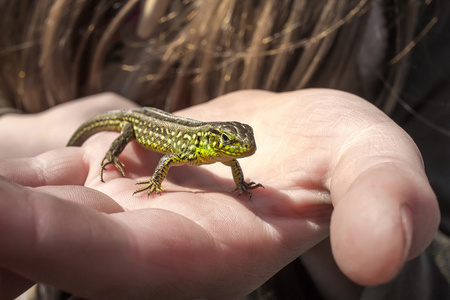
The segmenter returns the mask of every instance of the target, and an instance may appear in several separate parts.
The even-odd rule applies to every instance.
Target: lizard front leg
[[[250,189],[254,189],[259,187],[263,187],[264,188],[262,184],[253,182],[248,182],[250,183],[245,182],[244,175],[239,163],[236,159],[232,159],[232,160],[224,162],[222,163],[224,164],[231,167],[233,178],[235,182],[236,186],[234,190],[232,191],[238,191],[238,195],[240,195],[244,192],[248,194],[249,196],[249,200],[250,200],[252,196],[252,191],[251,193]]]
[[[148,196],[153,192],[160,193],[164,190],[161,185],[167,174],[170,167],[174,165],[180,165],[186,163],[182,155],[178,154],[167,154],[162,157],[159,162],[152,177],[149,180],[136,182],[136,184],[145,184],[147,185],[136,190],[133,195],[144,190],[148,190]]]
[[[106,168],[107,165],[112,164],[121,172],[122,177],[125,177],[125,174],[123,170],[124,164],[120,161],[118,157],[122,152],[127,144],[132,140],[135,139],[134,131],[133,126],[131,123],[124,121],[121,125],[121,132],[119,136],[114,140],[106,154],[101,163],[100,176],[101,181],[104,182],[103,177],[103,172]]]

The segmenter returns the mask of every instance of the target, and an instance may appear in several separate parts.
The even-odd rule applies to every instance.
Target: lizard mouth
[[[222,148],[222,152],[229,156],[237,158],[238,157],[245,157],[253,155],[256,152],[257,148],[255,144],[253,143],[248,143],[248,144],[236,146],[229,146]]]

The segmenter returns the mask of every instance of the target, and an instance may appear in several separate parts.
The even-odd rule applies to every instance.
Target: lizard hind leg
[[[122,129],[120,134],[112,143],[101,163],[100,176],[101,181],[104,182],[103,177],[103,172],[106,168],[107,165],[112,164],[117,168],[123,177],[125,177],[124,169],[124,164],[120,161],[118,157],[122,152],[127,144],[132,140],[135,139],[134,131],[132,123],[127,122],[123,122],[121,125]]]

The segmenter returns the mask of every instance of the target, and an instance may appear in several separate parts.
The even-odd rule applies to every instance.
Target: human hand
[[[9,114],[5,115],[0,118],[0,138],[3,142],[0,145],[0,159],[26,157],[34,156],[49,150],[65,146],[71,135],[82,122],[95,115],[109,110],[136,107],[136,105],[129,100],[111,93],[102,93],[72,101],[59,105],[40,113],[30,114]]]
[[[0,265],[8,276],[1,276],[0,291],[6,290],[5,279],[25,286],[31,282],[45,282],[76,295],[94,299],[127,297],[228,299],[241,297],[256,288],[282,267],[314,246],[331,234],[331,243],[336,262],[347,277],[360,284],[378,284],[393,278],[406,260],[420,254],[432,239],[439,223],[439,213],[436,200],[425,175],[420,155],[412,140],[388,118],[367,102],[349,94],[328,90],[306,90],[281,94],[256,91],[244,91],[226,95],[217,100],[182,111],[180,115],[202,120],[235,120],[250,124],[254,129],[258,150],[254,156],[240,160],[246,178],[264,184],[265,189],[255,189],[252,200],[227,192],[234,187],[230,169],[220,164],[197,167],[173,167],[163,185],[167,192],[147,198],[145,193],[132,196],[137,178],[151,176],[159,156],[131,143],[121,155],[127,177],[123,179],[113,167],[105,172],[105,184],[99,180],[99,163],[117,133],[100,133],[90,139],[80,148],[65,148],[46,153],[35,158],[4,161],[0,162],[0,174],[10,180],[0,180],[0,238],[6,247],[0,247]],[[9,181],[40,188],[30,189],[14,184]],[[90,188],[70,186],[66,185],[84,185]]]

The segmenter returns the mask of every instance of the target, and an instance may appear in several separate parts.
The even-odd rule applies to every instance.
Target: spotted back
[[[157,109],[151,108],[140,108],[124,112],[124,119],[134,124],[135,137],[138,142],[145,147],[153,151],[164,153],[183,153],[189,156],[190,161],[198,160],[198,162],[192,164],[203,163],[210,163],[218,161],[223,161],[252,155],[256,150],[256,144],[254,139],[253,130],[249,125],[237,122],[204,122],[182,117],[178,117]]]

